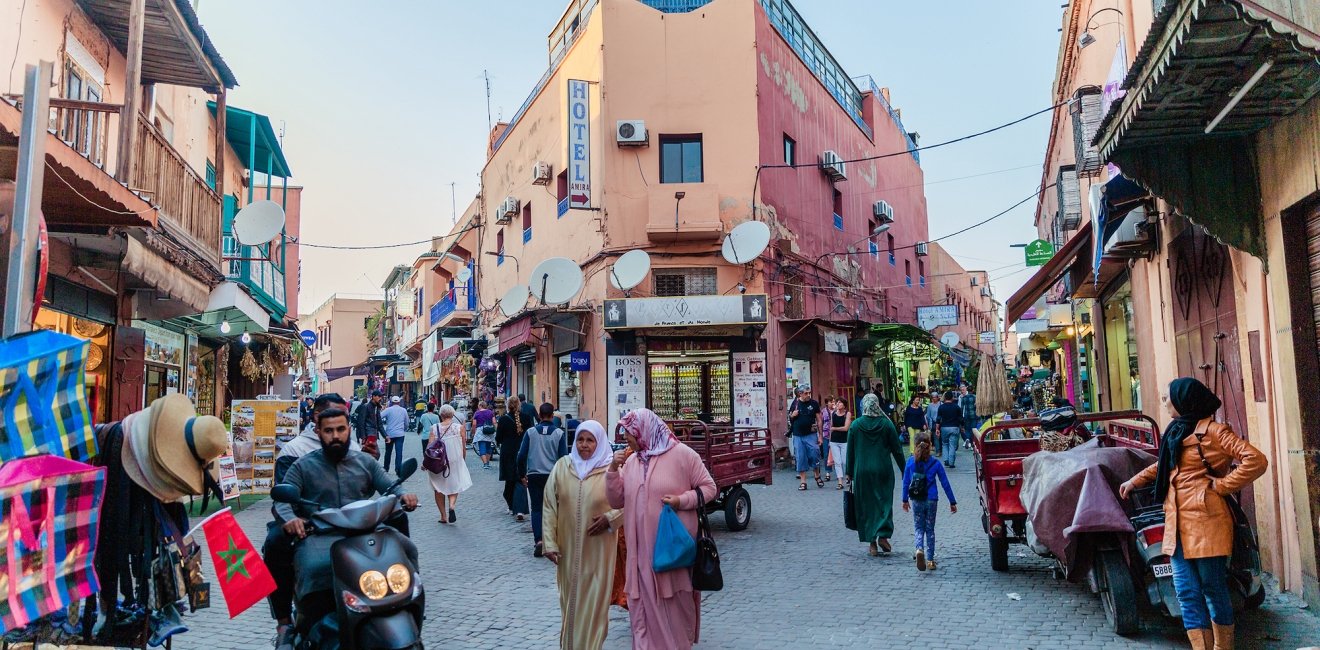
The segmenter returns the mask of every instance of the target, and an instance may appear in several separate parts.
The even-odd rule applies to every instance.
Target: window
[[[905,280],[906,286],[912,286],[912,277],[911,260],[905,260]]]
[[[873,259],[879,259],[879,234],[874,234],[878,224],[877,219],[874,217],[868,219],[867,225],[868,240],[868,250]]]
[[[924,266],[924,260],[918,260],[918,270],[919,284],[922,288],[926,286],[926,280]]]
[[[888,234],[887,238],[889,262],[892,266],[896,266],[895,239],[893,234]]]
[[[529,243],[532,238],[532,215],[531,202],[529,201],[522,206],[522,222],[523,234],[522,239],[524,244]]]
[[[836,230],[844,231],[843,206],[843,200],[842,193],[837,189],[833,189],[833,224]]]
[[[661,149],[660,156],[661,174],[661,183],[703,183],[702,140],[701,135],[689,136],[662,136],[660,137]]]
[[[505,242],[504,229],[502,228],[497,231],[496,241],[497,261],[497,266],[504,264],[505,250]]]
[[[210,160],[207,159],[205,171],[206,176],[205,180],[209,188],[214,191],[216,188],[217,181],[216,176],[216,170],[213,164]]]
[[[568,212],[569,202],[569,193],[568,172],[564,169],[557,177],[557,190],[556,195],[558,203],[557,210],[557,217],[562,217]]]
[[[716,276],[716,268],[695,268],[691,269],[665,269],[657,270],[654,274],[655,289],[654,294],[658,297],[692,296],[703,295],[717,295]]]
[[[790,137],[785,133],[783,137],[784,155],[784,164],[789,165],[796,165],[796,141]]]

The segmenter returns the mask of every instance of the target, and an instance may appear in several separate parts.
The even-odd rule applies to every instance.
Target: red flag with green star
[[[232,619],[273,592],[276,586],[261,557],[238,524],[230,508],[224,508],[204,520],[200,525],[203,530],[216,574]]]

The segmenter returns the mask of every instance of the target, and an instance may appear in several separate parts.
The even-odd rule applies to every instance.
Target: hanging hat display
[[[206,466],[223,454],[228,446],[227,432],[222,420],[213,416],[197,416],[193,403],[185,396],[177,393],[159,398],[151,405],[151,422],[150,453],[153,461],[160,466],[163,480],[187,494],[200,496],[204,491],[204,474]]]

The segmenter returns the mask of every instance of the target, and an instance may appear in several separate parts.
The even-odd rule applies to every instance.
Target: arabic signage
[[[992,331],[979,332],[979,344],[993,344],[997,342],[997,333]]]
[[[568,80],[568,141],[569,209],[586,209],[591,207],[590,122],[589,92],[590,86],[588,82],[579,80]]]
[[[732,296],[689,296],[631,299],[608,299],[604,305],[604,320],[606,329],[624,329],[658,327],[685,327],[698,326],[763,324],[767,322],[767,297],[764,293]]]
[[[1055,251],[1053,244],[1045,240],[1038,239],[1028,244],[1025,248],[1025,258],[1026,266],[1041,266],[1053,258]]]
[[[959,323],[959,309],[957,305],[933,305],[931,306],[917,307],[917,323],[920,328],[930,331],[940,326],[953,326]]]

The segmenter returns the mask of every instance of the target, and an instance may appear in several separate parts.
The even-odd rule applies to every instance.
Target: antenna
[[[457,222],[456,203],[456,183],[451,181],[451,215],[453,223],[456,227]]]
[[[725,237],[722,247],[722,257],[731,264],[739,265],[749,263],[755,260],[769,246],[771,235],[770,229],[764,222],[756,221],[748,221],[736,227]]]
[[[568,303],[581,290],[584,278],[581,269],[575,261],[562,257],[552,257],[543,261],[534,268],[530,277],[530,288],[532,293],[542,304],[553,305]]]
[[[611,284],[616,288],[626,292],[640,284],[649,272],[651,265],[649,254],[642,250],[632,250],[622,255],[611,268],[610,275]]]
[[[491,117],[491,85],[488,70],[483,70],[483,76],[485,81],[486,97],[486,106],[488,126],[487,134],[488,139],[493,128],[493,123]]]

